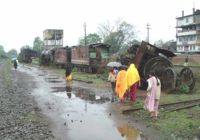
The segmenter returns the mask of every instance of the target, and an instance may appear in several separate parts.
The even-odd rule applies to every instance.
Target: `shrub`
[[[179,88],[180,93],[189,93],[189,88],[186,84],[182,84]]]

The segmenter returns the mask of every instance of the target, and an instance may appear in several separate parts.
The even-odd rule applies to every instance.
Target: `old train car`
[[[44,50],[41,54],[41,64],[43,65],[47,65],[52,64],[62,68],[64,68],[66,64],[72,63],[71,62],[71,54],[70,47],[69,49],[67,45],[66,47],[59,47],[48,50]]]
[[[105,67],[108,61],[109,53],[109,49],[110,45],[105,44],[101,43],[96,43],[98,44],[92,44],[85,46],[72,46],[71,49],[71,63],[73,67],[77,67],[78,69],[78,70],[86,72],[101,73]]]
[[[147,87],[146,78],[147,78],[150,71],[154,71],[161,81],[163,90],[164,89],[173,89],[177,88],[181,85],[183,84],[188,86],[191,91],[194,88],[195,84],[195,79],[193,73],[189,67],[184,67],[180,72],[176,72],[173,64],[170,60],[170,58],[177,56],[172,52],[171,51],[159,48],[144,41],[142,41],[141,45],[139,45],[135,47],[130,49],[129,53],[135,53],[131,59],[130,58],[128,64],[131,63],[135,63],[136,67],[137,67],[141,77],[141,87],[145,88]],[[127,62],[127,58],[126,61],[120,60],[123,62],[121,63]]]
[[[62,47],[58,48],[55,48],[51,50],[52,52],[53,60],[53,64],[59,67],[64,67],[66,65],[67,59],[67,52],[66,48]]]
[[[21,51],[19,55],[19,61],[25,63],[31,63],[32,62],[32,58],[37,57],[38,53],[37,55],[37,52],[29,48],[25,48],[21,49]]]

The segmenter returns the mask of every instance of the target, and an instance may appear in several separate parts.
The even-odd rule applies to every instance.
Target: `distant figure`
[[[157,119],[158,114],[158,110],[160,98],[161,90],[161,84],[160,80],[157,76],[156,77],[154,72],[151,72],[148,74],[149,78],[147,79],[148,85],[147,92],[147,96],[145,100],[144,109],[150,112],[150,117],[155,120],[156,119]]]
[[[15,70],[16,70],[18,65],[17,60],[14,60],[13,67],[14,65]]]
[[[124,103],[124,95],[126,91],[127,86],[126,83],[126,68],[127,67],[123,66],[120,68],[120,72],[119,70],[116,80],[116,86],[115,90],[117,94],[117,95],[122,103],[123,101]]]
[[[136,97],[136,92],[140,84],[140,76],[137,69],[134,64],[130,64],[130,65],[127,71],[126,75],[127,89],[127,93],[126,97],[129,98],[130,98],[131,101],[136,101],[137,95]]]
[[[112,67],[109,73],[108,80],[111,84],[113,94],[112,92],[112,100],[110,101],[114,102],[115,91],[116,81],[116,76],[114,71],[114,67],[113,69]]]

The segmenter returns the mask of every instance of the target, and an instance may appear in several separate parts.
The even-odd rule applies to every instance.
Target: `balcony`
[[[197,44],[197,41],[181,41],[183,42],[178,41],[177,44],[178,45],[184,45],[184,46]],[[200,41],[199,40],[199,42],[200,42]]]
[[[187,31],[177,31],[177,36],[182,36],[193,35],[197,34],[197,31],[195,30],[191,30]],[[200,33],[199,30],[198,33]]]

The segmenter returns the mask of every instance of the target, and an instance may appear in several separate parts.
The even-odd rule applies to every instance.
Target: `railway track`
[[[200,105],[200,99],[196,99],[194,100],[190,100],[177,102],[171,103],[161,104],[159,105],[159,109],[162,109],[164,111],[169,111],[169,112],[182,110],[183,109],[188,109],[193,107],[198,106]],[[122,113],[124,114],[132,112],[137,111],[144,109],[143,107],[138,107],[140,108],[135,108],[123,110]]]

